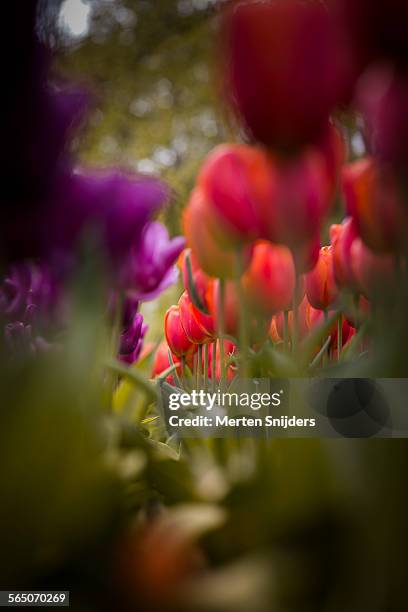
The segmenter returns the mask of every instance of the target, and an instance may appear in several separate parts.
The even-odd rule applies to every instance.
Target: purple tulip
[[[177,281],[178,271],[174,264],[185,246],[185,240],[182,236],[170,239],[166,227],[158,222],[152,222],[145,227],[140,245],[133,250],[122,275],[122,283],[135,299],[143,301],[151,300]]]
[[[148,328],[146,324],[144,324],[143,317],[139,312],[133,318],[133,320],[129,326],[122,332],[120,339],[119,354],[118,356],[120,360],[128,364],[132,364],[137,361],[140,355],[143,343],[143,340]]]
[[[140,243],[145,225],[158,210],[165,204],[169,197],[169,190],[164,184],[156,179],[122,172],[118,170],[100,171],[86,171],[82,170],[72,174],[68,173],[61,175],[56,183],[49,206],[49,212],[43,228],[43,240],[49,255],[56,252],[71,252],[81,237],[86,236],[86,231],[94,234],[100,241],[115,269],[127,258],[131,249]]]

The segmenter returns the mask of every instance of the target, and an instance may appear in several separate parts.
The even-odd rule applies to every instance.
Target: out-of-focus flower
[[[323,155],[316,149],[311,149],[293,158],[277,160],[279,177],[276,204],[270,208],[269,223],[271,240],[288,245],[296,252],[302,253],[311,249],[315,243],[323,221],[329,212],[331,201],[331,187],[326,165]]]
[[[330,227],[330,234],[331,244],[333,248],[333,264],[335,280],[338,287],[343,288],[348,288],[352,290],[356,290],[356,280],[352,269],[351,252],[351,248],[354,241],[358,238],[358,234],[356,230],[354,220],[350,217],[345,219],[341,225],[337,224]]]
[[[342,186],[348,214],[352,216],[358,233],[369,248],[377,252],[396,251],[405,239],[407,226],[407,217],[404,205],[397,182],[393,173],[386,169],[378,167],[372,158],[365,158],[344,166],[342,176]]]
[[[255,139],[268,145],[291,149],[316,141],[321,137],[333,108],[349,97],[353,77],[348,49],[338,37],[340,33],[323,3],[297,0],[272,0],[264,2],[246,1],[232,4],[225,14],[222,33],[224,48],[226,94],[250,133]]]
[[[285,246],[273,244],[267,241],[257,241],[255,245],[250,265],[243,278],[243,285],[248,301],[259,311],[269,316],[282,310],[289,310],[291,306],[296,282],[296,273],[293,258],[289,249]]]
[[[143,340],[148,328],[146,324],[144,324],[143,317],[140,313],[136,313],[133,318],[130,324],[122,333],[120,337],[120,341],[118,357],[122,361],[128,364],[132,364],[138,360],[142,349]]]
[[[187,291],[185,291],[180,298],[178,304],[180,313],[181,323],[188,339],[195,344],[204,344],[212,341],[214,336],[214,322],[212,316],[203,314],[196,308],[195,308],[188,295]],[[209,326],[211,330],[207,330]]]
[[[376,297],[382,294],[385,295],[395,287],[397,266],[395,256],[391,254],[381,254],[375,253],[368,248],[359,237],[353,243],[351,250],[352,269],[360,290],[367,298]]]
[[[358,88],[356,104],[363,114],[367,128],[369,142],[371,146],[371,152],[383,162],[392,164],[397,169],[405,173],[408,163],[408,118],[406,110],[408,106],[408,79],[406,75],[397,74],[389,69],[372,68],[361,80]]]
[[[201,189],[197,188],[193,191],[188,205],[184,212],[183,221],[184,232],[186,236],[188,245],[191,249],[195,259],[200,268],[209,276],[221,278],[235,278],[237,271],[237,253],[233,250],[229,250],[217,243],[216,238],[217,231],[214,225],[214,218],[211,218],[211,211]],[[247,246],[244,250],[244,261],[249,262],[251,248]]]
[[[169,352],[169,348],[168,344],[164,341],[162,341],[157,348],[154,357],[151,377],[154,378],[158,376],[164,372],[170,367]],[[172,354],[173,365],[176,365],[176,371],[179,376],[181,373],[181,366],[180,359],[176,355]],[[167,383],[174,385],[175,382],[172,373],[166,379]]]
[[[346,35],[348,35],[348,46],[353,50],[355,62],[361,69],[369,63],[385,60],[390,62],[405,70],[408,66],[408,43],[406,33],[406,24],[408,20],[408,4],[403,0],[391,0],[387,3],[371,0],[330,0],[332,5],[337,12],[337,17],[344,27]]]
[[[320,233],[316,233],[315,237],[308,242],[292,247],[292,252],[294,259],[296,271],[298,275],[304,274],[312,270],[317,263],[321,246]]]
[[[187,336],[182,325],[179,306],[174,305],[167,310],[164,321],[164,327],[166,339],[172,353],[179,357],[185,356],[194,352],[194,346]]]
[[[338,289],[335,282],[333,266],[333,250],[332,246],[325,246],[321,248],[318,262],[314,269],[306,275],[306,295],[311,306],[319,310],[326,310],[336,301],[338,294]]]
[[[259,148],[236,144],[219,146],[210,153],[201,170],[198,180],[198,185],[202,190],[207,204],[211,209],[216,218],[215,226],[220,224],[223,229],[219,242],[250,241],[265,237],[265,223],[276,196],[276,172],[267,155]]]
[[[4,332],[6,342],[12,353],[24,354],[49,350],[53,345],[44,339],[44,335],[50,334],[54,325],[61,316],[60,292],[56,282],[48,268],[25,262],[18,264],[14,264],[0,286],[0,315],[5,324]]]
[[[221,306],[220,293],[220,283],[218,280],[213,283],[212,288],[208,295],[208,304],[209,310],[215,321],[217,329],[218,329],[220,321],[220,314],[223,313],[223,332],[231,335],[235,337],[238,335],[240,316],[240,306],[236,282],[230,280],[224,281],[224,298]]]
[[[304,296],[298,308],[298,330],[299,338],[302,339],[306,336],[309,330],[307,323],[307,312],[310,305],[306,296]],[[281,312],[275,316],[275,326],[278,338],[282,341],[284,340],[285,330],[285,314]],[[293,311],[292,309],[288,311],[288,334],[290,339],[292,338],[293,324]]]
[[[151,300],[177,281],[178,271],[175,264],[185,245],[185,240],[182,236],[170,239],[166,227],[158,222],[151,222],[145,227],[138,245],[133,248],[127,262],[123,267],[121,275],[121,285],[129,291],[133,297],[142,301]]]
[[[100,171],[79,170],[74,174],[66,174],[57,181],[53,195],[57,202],[50,202],[48,214],[45,218],[44,233],[52,231],[50,235],[44,235],[44,241],[48,240],[48,250],[52,252],[56,250],[72,250],[86,230],[95,232],[114,265],[124,262],[131,249],[136,249],[142,241],[144,229],[151,218],[168,200],[169,192],[164,184],[154,179],[114,170]]]
[[[339,128],[337,128],[334,124],[329,123],[323,135],[323,136],[317,144],[318,150],[322,153],[324,160],[331,190],[332,197],[338,185],[341,173],[341,169],[345,162],[347,157],[347,148],[345,140]]]

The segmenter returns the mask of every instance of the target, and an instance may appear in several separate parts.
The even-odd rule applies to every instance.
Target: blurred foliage
[[[143,172],[156,173],[168,180],[175,191],[176,205],[169,210],[165,220],[172,233],[180,232],[180,212],[191,189],[200,163],[205,155],[215,144],[229,138],[216,95],[218,87],[213,62],[216,15],[211,2],[192,0],[124,0],[112,2],[91,2],[92,11],[88,34],[78,42],[60,32],[57,44],[60,50],[57,65],[59,74],[86,84],[93,93],[95,102],[85,137],[80,142],[81,157],[84,162],[103,165],[120,164]]]

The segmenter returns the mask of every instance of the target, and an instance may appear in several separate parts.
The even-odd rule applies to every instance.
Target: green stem
[[[241,378],[248,378],[249,353],[249,342],[248,319],[248,311],[245,293],[244,293],[242,285],[241,278],[243,271],[242,253],[238,250],[236,258],[236,279],[237,293],[240,305],[239,330],[240,352],[241,356],[240,363],[240,372]]]
[[[185,386],[185,375],[186,359],[185,355],[182,355],[181,360],[181,376],[180,376],[183,389]]]
[[[295,353],[297,349],[298,342],[299,336],[299,321],[298,317],[299,295],[300,282],[300,278],[297,274],[296,279],[295,288],[293,296],[292,323],[292,352]]]
[[[219,289],[217,310],[218,318],[218,325],[219,347],[220,368],[221,372],[220,381],[220,386],[223,391],[224,388],[224,384],[226,377],[225,355],[224,346],[223,333],[224,335],[224,314],[225,292],[225,279],[219,279]]]
[[[215,341],[212,344],[212,356],[211,369],[212,387],[212,391],[215,392],[216,388],[216,356],[217,344],[217,340],[213,340]]]
[[[329,360],[329,350],[330,344],[329,342],[327,350],[323,358],[323,364],[326,365],[328,360]],[[324,312],[324,320],[326,324],[327,324],[329,317],[329,313],[327,309],[325,309]]]
[[[338,326],[338,339],[337,337],[338,351],[337,360],[340,361],[341,357],[342,348],[343,342],[343,336],[342,332],[343,326],[343,316],[341,315],[339,319],[337,324]]]
[[[203,358],[202,344],[198,345],[198,356],[197,375],[198,389],[200,390],[202,386],[202,356]]]
[[[289,311],[285,309],[284,314],[284,346],[285,352],[289,352]]]
[[[208,387],[208,359],[209,353],[208,348],[208,344],[207,342],[204,346],[204,390],[207,391]]]

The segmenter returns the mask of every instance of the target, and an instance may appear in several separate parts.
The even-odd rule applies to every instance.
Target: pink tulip
[[[385,254],[376,254],[365,246],[361,239],[357,238],[354,242],[351,249],[351,254],[352,266],[354,275],[357,280],[360,290],[365,296],[369,298],[381,292],[388,291],[394,287],[396,280],[396,260],[393,255]]]
[[[388,252],[397,250],[405,239],[407,226],[407,218],[403,201],[394,175],[387,169],[379,168],[372,158],[367,157],[347,165],[343,168],[342,179],[342,186],[348,214],[352,216],[358,233],[369,248],[376,252]]]
[[[404,173],[408,165],[408,77],[404,74],[397,74],[388,68],[373,68],[360,81],[357,96],[357,105],[363,114],[368,130],[368,137],[372,151],[382,162],[389,163]]]

